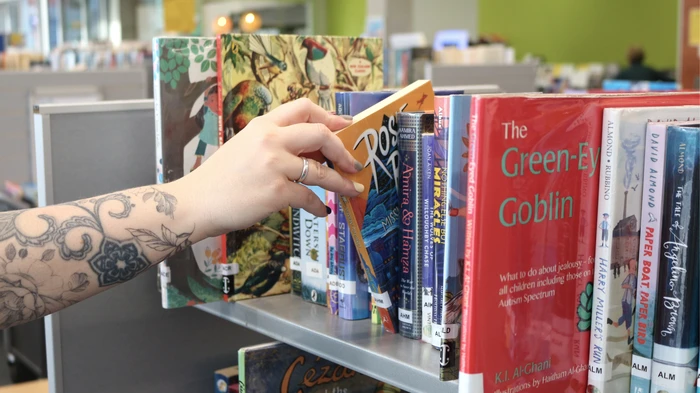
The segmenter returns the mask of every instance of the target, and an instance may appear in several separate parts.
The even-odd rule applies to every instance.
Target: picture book
[[[327,292],[328,273],[327,264],[327,246],[326,223],[324,217],[318,217],[310,213],[303,209],[300,211],[301,240],[302,294],[302,298],[307,301],[323,305],[328,305]],[[307,187],[315,193],[322,201],[325,200],[326,191],[323,188],[316,186]]]
[[[669,125],[667,129],[665,175],[665,181],[663,185],[664,199],[662,210],[662,230],[660,239],[663,251],[660,258],[657,291],[659,300],[656,307],[656,327],[654,335],[651,387],[651,392],[694,393],[700,340],[698,333],[700,329],[700,305],[697,301],[700,296],[700,246],[698,242],[700,235],[700,171],[700,127]]]
[[[399,216],[398,196],[399,180],[399,166],[396,113],[406,111],[418,111],[432,108],[434,95],[430,81],[417,81],[353,117],[353,124],[337,132],[344,145],[364,167],[359,173],[349,174],[338,170],[340,174],[362,185],[364,189],[359,196],[350,198],[341,195],[340,202],[348,222],[348,227],[368,278],[369,286],[378,309],[385,330],[395,334],[398,330],[398,256]]]
[[[153,40],[154,64],[154,96],[156,141],[157,183],[166,183],[176,180],[195,170],[218,149],[218,117],[220,112],[217,98],[218,86],[216,76],[216,63],[209,54],[215,50],[215,41],[211,39],[182,37],[174,38],[157,37]],[[163,308],[174,308],[223,300],[221,268],[224,259],[223,237],[214,237],[192,244],[182,244],[176,239],[167,245],[172,253],[159,266]],[[153,189],[139,196],[143,202],[154,204],[159,212],[171,218],[177,214],[175,199],[171,196]],[[160,234],[143,234],[155,239]],[[205,53],[204,57],[197,56],[194,52]]]
[[[286,102],[305,97],[329,111],[335,110],[334,93],[338,91],[369,91],[382,89],[383,41],[377,38],[247,34],[222,34],[217,39],[217,61],[220,85],[218,101],[221,109],[218,134],[220,143],[236,142],[234,137],[253,119]],[[234,294],[227,299],[234,301],[254,297],[290,293],[293,280],[297,289],[300,277],[296,266],[290,266],[290,209],[282,209],[248,229],[229,233],[227,237],[225,251],[227,264],[237,264],[238,272],[235,277]]]
[[[651,388],[653,340],[655,327],[657,295],[658,269],[662,248],[659,243],[660,239],[663,201],[663,186],[665,179],[666,147],[667,126],[671,124],[686,124],[681,122],[654,122],[646,123],[644,158],[642,182],[642,208],[640,218],[640,237],[638,255],[639,275],[638,273],[636,300],[633,323],[634,330],[632,356],[630,391],[636,393],[649,393]]]
[[[404,393],[400,389],[379,381],[315,355],[309,353],[280,342],[274,342],[240,349],[238,353],[239,383],[241,393],[274,392],[293,392],[297,393],[330,392],[376,393]]]
[[[459,390],[466,393],[505,392],[587,392],[590,334],[600,334],[600,327],[606,320],[592,301],[593,289],[600,279],[593,276],[597,225],[598,180],[607,159],[601,148],[603,109],[607,107],[652,106],[669,106],[691,104],[700,98],[698,93],[625,94],[624,95],[486,94],[472,96],[469,132],[466,220],[461,332]]]
[[[442,319],[440,334],[440,362],[439,375],[441,380],[457,380],[459,373],[459,357],[460,345],[459,338],[462,307],[464,254],[465,246],[464,239],[466,219],[468,152],[468,134],[470,117],[471,95],[451,95],[450,100],[450,117],[448,121],[448,131],[449,135],[447,151],[447,174],[445,202],[445,249],[443,265],[442,292],[441,301]]]

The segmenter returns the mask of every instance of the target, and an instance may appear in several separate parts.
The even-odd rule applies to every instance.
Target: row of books
[[[239,349],[236,365],[214,371],[214,393],[277,392],[286,392],[297,391],[301,392],[403,393],[405,391],[343,366],[280,342],[272,342]]]

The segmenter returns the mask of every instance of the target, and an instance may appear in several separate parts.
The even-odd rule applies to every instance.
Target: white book
[[[695,120],[700,114],[700,106],[678,106],[674,107],[612,108],[604,109],[602,132],[601,168],[599,186],[593,302],[593,321],[591,335],[588,384],[602,393],[628,392],[630,388],[634,328],[633,324],[636,299],[641,212],[642,208],[643,173],[647,123],[651,122]]]

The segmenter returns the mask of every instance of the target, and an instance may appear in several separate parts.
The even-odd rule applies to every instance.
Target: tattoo
[[[79,301],[86,296],[80,293],[86,290],[95,282],[101,287],[122,283],[132,279],[156,262],[182,251],[192,245],[190,238],[194,230],[177,234],[164,224],[160,225],[160,234],[145,228],[110,229],[109,222],[129,218],[136,205],[132,201],[132,197],[122,193],[114,193],[102,197],[62,204],[70,209],[71,215],[66,218],[60,215],[55,216],[50,213],[33,216],[25,210],[0,213],[0,301],[0,328],[4,328],[26,321],[42,317]],[[152,199],[156,204],[156,211],[173,219],[178,200],[172,195],[152,187],[146,187],[128,192],[144,203]],[[56,274],[60,261],[71,264],[76,271],[69,276]],[[32,227],[27,226],[27,216],[32,222]],[[37,227],[42,233],[37,235]],[[85,262],[88,266],[77,263]]]
[[[136,196],[142,195],[143,202],[147,202],[151,197],[155,203],[156,201],[156,210],[160,213],[162,213],[171,218],[174,218],[174,214],[178,200],[174,196],[166,192],[158,190],[153,187],[148,188],[142,188],[135,190],[133,194]]]

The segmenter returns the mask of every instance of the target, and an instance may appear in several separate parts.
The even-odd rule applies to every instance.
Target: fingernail
[[[353,181],[354,188],[355,188],[358,193],[360,193],[364,191],[364,185],[361,184]]]
[[[332,211],[330,207],[328,206],[326,206],[326,210],[327,214],[331,214],[331,210]]]
[[[346,120],[351,121],[353,120],[353,117],[349,115],[338,115],[342,118]]]
[[[354,168],[358,171],[360,171],[364,168],[362,164],[358,161],[356,160],[354,164]]]

